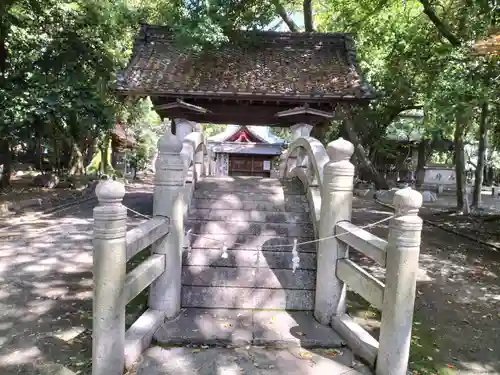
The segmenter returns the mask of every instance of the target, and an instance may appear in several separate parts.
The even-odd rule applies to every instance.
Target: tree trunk
[[[110,144],[109,138],[110,137],[106,136],[103,142],[100,146],[101,158],[101,173],[107,175],[109,170],[109,164],[108,155]]]
[[[288,27],[291,32],[298,32],[299,30],[298,26],[295,23],[293,19],[288,13],[282,4],[280,0],[272,0],[272,2],[275,7],[276,12],[282,19]]]
[[[418,154],[416,172],[416,187],[417,189],[421,189],[424,183],[425,173],[425,169],[427,158],[426,142],[427,141],[423,140],[419,143],[418,148]]]
[[[489,166],[487,170],[487,177],[490,183],[490,185],[492,185],[497,182],[495,180],[495,175],[493,167]]]
[[[345,131],[349,141],[354,144],[355,150],[355,154],[358,159],[361,168],[365,173],[371,182],[375,184],[376,189],[380,190],[384,190],[389,189],[388,183],[382,175],[378,172],[373,164],[368,157],[361,143],[354,127],[354,122],[352,118],[350,113],[350,109],[344,107],[343,111],[344,115],[344,119],[343,123]]]
[[[8,140],[4,139],[0,141],[1,148],[0,146],[0,151],[3,157],[3,163],[1,176],[0,181],[0,188],[4,189],[10,186],[10,180],[12,169],[12,154]]]
[[[313,16],[312,7],[312,0],[304,0],[303,3],[304,24],[305,31],[308,32],[314,32]]]
[[[469,214],[469,208],[466,187],[465,164],[465,155],[464,142],[466,125],[462,118],[456,122],[454,135],[455,151],[455,158],[456,186],[457,211],[465,214]]]
[[[84,165],[83,154],[80,149],[78,143],[73,140],[72,141],[72,149],[69,168],[70,166],[69,174],[72,175],[82,175],[84,172]]]
[[[324,144],[325,144],[326,140],[326,135],[328,128],[328,124],[322,123],[323,124],[314,125],[311,131],[311,137],[315,138]]]
[[[482,104],[481,114],[479,132],[479,144],[477,166],[476,165],[475,176],[474,189],[473,196],[472,207],[477,208],[481,205],[481,196],[484,173],[485,157],[487,146],[488,118],[488,103],[486,102]]]

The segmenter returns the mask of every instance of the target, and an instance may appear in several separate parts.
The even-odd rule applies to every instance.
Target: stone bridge
[[[101,182],[95,190],[100,203],[94,210],[94,248],[93,375],[119,375],[162,350],[161,346],[190,345],[196,344],[205,347],[323,347],[332,349],[346,347],[365,362],[376,375],[406,375],[408,363],[422,220],[417,216],[422,200],[421,194],[408,188],[397,192],[394,199],[395,215],[390,217],[390,231],[387,239],[379,238],[351,223],[354,167],[350,161],[354,148],[352,144],[342,139],[331,142],[326,149],[316,138],[298,137],[282,155],[279,179],[245,177],[205,178],[206,155],[205,140],[201,132],[189,133],[183,141],[169,132],[159,140],[155,180],[153,218],[127,232],[127,208],[121,203],[126,190],[120,182],[110,180]],[[346,312],[346,288],[357,293],[382,312],[380,337],[378,342],[352,320]],[[125,305],[149,287],[149,308],[129,329],[125,331]],[[386,269],[385,284],[349,259],[348,248],[359,251]],[[340,366],[311,372],[289,369],[298,374],[360,374],[355,370]],[[127,262],[135,255],[149,247],[152,253],[138,266],[127,274]],[[146,367],[139,373],[148,375]]]

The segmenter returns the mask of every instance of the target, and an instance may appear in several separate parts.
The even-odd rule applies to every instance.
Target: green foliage
[[[103,139],[116,122],[127,124],[139,141],[142,155],[151,156],[162,127],[149,99],[118,102],[112,92],[116,72],[125,65],[130,55],[133,35],[140,22],[167,24],[175,29],[180,42],[193,49],[211,48],[224,41],[237,29],[263,29],[277,21],[280,6],[289,12],[302,9],[302,1],[252,0],[198,0],[187,2],[175,0],[62,0],[4,0],[0,8],[0,136],[4,141],[2,153],[8,152],[7,148],[27,141],[34,144],[32,138],[46,145],[55,154],[68,153],[76,143],[82,153],[98,139]],[[377,92],[377,98],[366,108],[358,108],[357,132],[368,151],[382,145],[388,126],[395,121],[402,109],[423,108],[425,115],[423,123],[408,123],[426,139],[452,136],[457,117],[467,118],[468,141],[474,141],[481,102],[490,101],[491,146],[500,147],[500,104],[498,100],[500,69],[497,60],[473,55],[470,48],[472,42],[485,36],[495,21],[492,1],[442,0],[435,2],[411,0],[330,0],[314,3],[314,21],[317,31],[347,31],[353,34],[361,67],[366,77]],[[338,135],[340,130],[335,123],[326,134],[327,139]],[[221,130],[210,123],[205,128],[209,136]],[[286,130],[272,129],[280,136],[288,139]],[[407,130],[405,125],[399,121],[393,126]]]
[[[207,124],[203,124],[203,131],[207,138],[208,137],[209,137],[220,133],[224,131],[226,126],[226,125],[217,124],[205,123]]]

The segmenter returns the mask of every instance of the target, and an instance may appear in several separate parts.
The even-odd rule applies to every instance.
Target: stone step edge
[[[314,292],[317,288],[295,288],[285,287],[287,288],[279,287],[271,287],[265,286],[267,287],[251,286],[238,286],[218,285],[214,285],[208,284],[210,285],[200,284],[188,284],[181,281],[182,287],[211,288],[224,289],[237,289],[242,290],[240,289],[260,291],[269,290],[275,291],[279,290],[288,291],[297,291]],[[251,267],[224,267],[227,268],[253,268]],[[316,271],[310,270],[305,270],[308,271],[314,272]],[[185,267],[193,267],[191,266],[182,266]],[[221,266],[216,268],[222,268]],[[301,311],[300,309],[296,311]],[[182,294],[182,288],[181,289]]]
[[[268,249],[264,246],[258,246],[250,247],[252,246],[244,247],[236,247],[238,248],[230,247],[227,248],[228,251],[254,251],[277,252],[289,252],[291,253],[293,245],[289,245],[285,246],[280,246],[279,248],[275,247],[273,249],[273,244],[268,246],[272,249]],[[211,246],[207,247],[201,246],[192,246],[191,249],[202,250],[221,250],[223,245],[222,243],[220,247],[215,247]],[[305,251],[303,247],[298,249],[299,257],[301,252],[304,253],[317,253],[317,249],[309,249],[315,244],[310,244],[301,246],[309,246]]]
[[[153,338],[153,344],[164,347],[168,346],[185,345],[209,347],[245,347],[249,345],[280,349],[299,348],[336,348],[345,347],[347,343],[329,326],[322,326],[313,318],[313,310],[307,310],[235,308],[183,308],[178,316],[172,320],[168,320],[158,329]],[[223,332],[224,328],[211,337],[206,337],[196,326],[196,318],[208,313],[218,313],[213,319],[207,318],[213,323],[228,322],[227,330],[232,332]],[[301,327],[296,319],[285,323],[280,319],[287,321],[292,314],[298,314],[312,320],[313,324],[320,328]],[[272,316],[277,319],[271,328],[264,325],[255,327],[256,316],[266,317]],[[242,316],[244,320],[248,320],[250,326],[242,326],[237,322],[233,322],[236,317],[230,315]],[[165,340],[165,331],[169,331],[173,327],[175,332],[170,332]],[[174,327],[179,324],[179,329]],[[288,335],[288,339],[283,338]],[[281,330],[282,332],[276,335]]]
[[[181,296],[181,306],[184,308],[208,308],[231,309],[252,309],[259,308],[263,310],[269,309],[303,311],[308,311],[314,308],[315,290],[292,290],[286,289],[252,288],[230,287],[232,288],[211,286],[212,287],[187,286],[183,286]]]
[[[273,349],[291,349],[295,348],[314,349],[322,349],[329,348],[333,349],[346,348],[347,346],[343,340],[337,344],[324,345],[320,344],[312,344],[283,340],[274,340],[264,341],[260,339],[244,340],[235,340],[224,338],[205,339],[201,338],[198,339],[194,338],[186,339],[182,337],[173,337],[169,340],[158,341],[154,336],[151,345],[152,346],[158,346],[163,348],[176,347],[191,347],[194,349],[198,347],[205,348],[244,348],[250,346],[255,346]],[[265,311],[274,311],[272,310],[262,310]]]

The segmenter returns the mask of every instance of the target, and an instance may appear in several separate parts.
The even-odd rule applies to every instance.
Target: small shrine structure
[[[249,176],[274,177],[277,172],[277,161],[285,144],[285,140],[271,133],[269,127],[265,126],[250,126],[228,125],[224,132],[218,134],[208,138],[209,161],[210,169],[209,174],[216,176]]]

